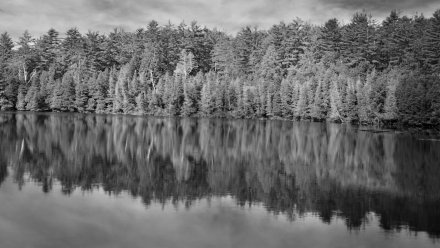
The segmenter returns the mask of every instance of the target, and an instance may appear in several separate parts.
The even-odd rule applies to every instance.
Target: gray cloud
[[[337,17],[343,21],[348,21],[354,11],[365,9],[377,17],[382,18],[393,9],[407,10],[411,14],[418,12],[422,12],[430,16],[438,0],[295,0],[176,0],[40,0],[0,0],[0,32],[7,31],[17,38],[26,28],[35,36],[41,35],[50,28],[54,28],[62,33],[70,27],[76,27],[83,31],[92,30],[107,32],[118,26],[131,30],[146,26],[148,22],[154,19],[163,25],[169,21],[177,25],[182,21],[188,23],[194,20],[198,21],[200,25],[206,25],[211,28],[215,27],[231,33],[238,31],[240,27],[248,25],[266,28],[281,21],[291,21],[297,17],[315,24],[320,24],[333,17]]]
[[[439,0],[318,0],[322,6],[326,6],[330,9],[338,9],[340,13],[352,13],[356,11],[362,11],[364,10],[372,14],[374,18],[382,19],[389,14],[393,10],[401,11],[400,12],[405,15],[411,15],[423,13],[426,16],[430,16],[436,9],[440,8]]]
[[[438,0],[321,0],[322,3],[328,5],[350,10],[365,9],[375,11],[383,11],[388,12],[391,10],[396,9],[409,10],[421,8],[428,6],[432,4],[439,4]]]

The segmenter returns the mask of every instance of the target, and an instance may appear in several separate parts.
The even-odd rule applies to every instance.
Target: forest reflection
[[[404,228],[413,231],[425,231],[433,238],[440,238],[440,143],[416,139],[409,134],[365,132],[351,126],[301,122],[150,118],[119,116],[60,114],[25,114],[0,114],[0,184],[8,175],[21,187],[28,181],[36,182],[44,192],[50,193],[53,183],[60,183],[64,194],[70,194],[76,189],[86,191],[99,187],[112,194],[128,191],[133,196],[140,197],[146,206],[154,202],[165,204],[175,204],[183,202],[189,209],[196,199],[231,195],[240,206],[262,203],[268,211],[275,214],[283,214],[293,221],[306,213],[316,214],[324,223],[329,223],[336,217],[344,219],[348,229],[361,229],[368,220],[369,212],[377,215],[383,230],[398,231]]]

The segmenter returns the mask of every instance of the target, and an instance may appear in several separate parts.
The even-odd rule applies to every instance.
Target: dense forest
[[[83,35],[75,28],[71,28],[64,35],[53,29],[38,38],[33,38],[26,30],[15,44],[7,32],[2,33],[0,39],[0,110],[54,111],[96,113],[116,113],[163,116],[198,116],[215,117],[300,119],[366,123],[400,123],[408,125],[436,126],[440,124],[440,9],[430,18],[419,15],[407,17],[394,10],[380,23],[364,11],[355,13],[350,21],[343,25],[336,19],[329,20],[321,26],[312,25],[298,19],[288,23],[281,22],[266,31],[246,26],[233,36],[217,30],[200,26],[195,22],[176,26],[171,23],[161,26],[153,20],[144,28],[129,32],[117,29],[106,35],[90,31]]]

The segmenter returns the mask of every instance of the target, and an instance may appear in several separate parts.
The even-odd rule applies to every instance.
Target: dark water
[[[0,247],[252,247],[440,247],[440,142],[428,137],[396,132],[376,133],[362,131],[355,127],[329,124],[280,122],[145,118],[133,117],[57,114],[0,114]]]

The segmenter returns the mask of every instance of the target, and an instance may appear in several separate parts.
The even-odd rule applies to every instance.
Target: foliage
[[[321,28],[296,19],[289,23],[280,22],[266,31],[244,26],[234,37],[222,32],[201,27],[197,23],[161,26],[155,21],[150,22],[146,28],[131,32],[116,30],[107,35],[91,31],[83,35],[75,28],[69,29],[60,40],[58,31],[51,29],[36,40],[26,30],[15,45],[7,32],[0,35],[0,110],[56,111],[191,116],[208,116],[247,118],[271,118],[324,120],[361,123],[398,122],[413,125],[439,125],[440,73],[440,9],[430,19],[422,16],[399,16],[399,12],[393,11],[382,23],[378,23],[366,12],[355,13],[349,23],[343,25],[336,19],[330,19]]]

